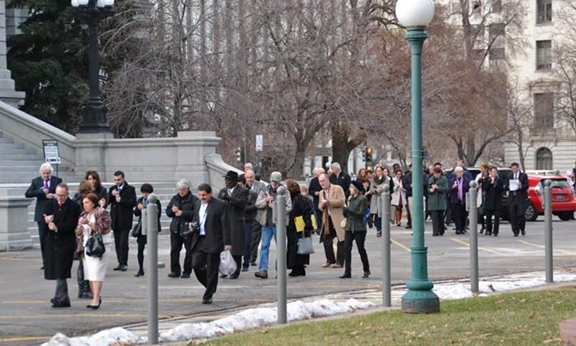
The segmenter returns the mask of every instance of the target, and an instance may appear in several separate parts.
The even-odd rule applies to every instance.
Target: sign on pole
[[[256,151],[259,152],[263,151],[263,136],[264,135],[258,134],[256,136]]]
[[[58,141],[54,140],[42,140],[43,145],[43,149],[45,162],[47,162],[51,164],[60,164],[61,162],[60,155],[59,157],[59,152]]]

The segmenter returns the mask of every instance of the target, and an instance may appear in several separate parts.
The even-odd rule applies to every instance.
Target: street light
[[[99,83],[99,75],[100,71],[99,62],[99,54],[97,28],[102,20],[112,15],[113,11],[114,0],[71,0],[71,4],[75,9],[77,18],[88,25],[89,31],[89,84],[90,94],[89,101],[80,109],[81,118],[80,133],[89,134],[111,134],[110,128],[107,121],[107,109],[103,103],[101,97]]]
[[[423,174],[422,167],[423,159],[422,120],[421,62],[422,46],[427,37],[426,28],[434,17],[434,4],[432,0],[398,0],[396,7],[396,15],[401,25],[407,28],[406,40],[410,43],[412,66],[412,162],[414,168],[412,172],[413,203],[412,212],[413,239],[411,248],[412,270],[411,280],[407,282],[408,291],[402,296],[402,308],[405,313],[432,313],[439,312],[439,298],[432,290],[433,284],[428,278],[427,253],[424,238]]]

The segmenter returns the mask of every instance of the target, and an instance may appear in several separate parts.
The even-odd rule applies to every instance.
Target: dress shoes
[[[224,279],[228,277],[228,275],[222,274],[221,274],[219,278],[222,279]]]
[[[521,232],[522,236],[525,236],[526,234],[525,230],[522,230]]]
[[[121,265],[119,270],[123,272],[126,272],[127,270],[127,266],[125,265]]]
[[[257,266],[257,263],[255,262],[250,262],[250,266]]]
[[[212,304],[213,300],[212,302],[212,297],[208,297],[210,298],[203,298],[202,303],[203,304],[207,305]]]
[[[139,277],[144,276],[144,271],[140,270],[135,274],[135,277]]]
[[[322,265],[323,268],[327,268],[331,266],[332,264],[333,263],[329,263],[327,262]]]
[[[120,271],[122,267],[122,265],[118,265],[118,266],[112,269],[115,271]]]
[[[78,298],[81,299],[93,299],[93,294],[89,291],[87,292],[82,292],[78,294]]]
[[[338,278],[343,279],[347,279],[351,278],[351,274],[346,274],[346,273],[342,275]]]
[[[233,274],[229,276],[229,279],[233,280],[238,279],[240,274],[239,272],[237,272],[233,273]]]
[[[332,268],[338,268],[336,269],[340,268],[343,268],[343,265],[338,263],[334,263],[336,264],[332,264],[331,267]]]
[[[52,308],[64,308],[71,307],[70,300],[67,298],[61,301],[55,299],[51,300],[52,304]]]
[[[249,270],[249,266],[243,266],[242,268],[242,272],[248,272]]]
[[[172,272],[168,274],[168,277],[173,278],[179,278],[180,276],[180,274],[178,273],[174,273]]]
[[[190,273],[181,273],[183,274],[179,277],[185,279],[189,279],[190,277]]]
[[[97,305],[88,305],[86,306],[88,309],[97,310],[99,309],[102,303],[102,299],[100,297],[99,300],[99,304]]]
[[[369,278],[370,274],[371,275],[370,271],[366,271],[368,272],[364,272],[363,276],[361,277],[365,279]]]

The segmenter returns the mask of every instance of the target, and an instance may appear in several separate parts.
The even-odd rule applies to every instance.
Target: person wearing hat
[[[364,194],[364,188],[362,182],[357,180],[352,182],[349,189],[350,193],[348,200],[348,206],[344,208],[344,215],[346,216],[345,237],[345,273],[339,278],[351,278],[351,266],[353,241],[355,241],[358,249],[363,266],[363,278],[368,278],[370,275],[370,271],[368,257],[364,246],[367,232],[366,224],[364,221],[364,216],[367,205],[367,200]]]
[[[273,236],[276,242],[276,220],[274,208],[277,195],[277,189],[281,186],[282,174],[279,172],[273,172],[270,177],[270,185],[260,192],[256,202],[256,206],[258,209],[258,214],[257,218],[262,227],[262,241],[260,255],[259,271],[255,273],[255,277],[266,279],[268,278],[268,272],[269,250],[272,238]],[[292,202],[290,196],[290,194],[286,193],[286,213],[288,214],[292,209]]]
[[[238,279],[242,266],[242,259],[245,249],[245,208],[248,202],[249,194],[249,190],[238,184],[238,180],[239,176],[237,172],[233,171],[228,171],[224,177],[226,187],[220,190],[218,198],[224,202],[226,206],[224,210],[225,220],[225,224],[228,228],[230,232],[232,249],[232,255],[237,265],[236,272],[230,275],[230,279]]]

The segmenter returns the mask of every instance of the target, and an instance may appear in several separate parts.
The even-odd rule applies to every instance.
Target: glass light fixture
[[[82,6],[87,6],[89,2],[89,0],[78,0],[79,5]]]
[[[72,6],[74,7],[78,7],[79,5],[79,1],[77,0],[72,0],[71,3]]]
[[[429,25],[433,18],[434,14],[434,4],[433,0],[399,0],[396,5],[396,9],[395,10],[397,18],[402,25],[406,27],[424,27]]]
[[[106,6],[110,7],[114,5],[114,0],[104,0],[105,6]]]
[[[97,0],[97,2],[96,6],[99,8],[103,8],[105,5],[105,0]]]

